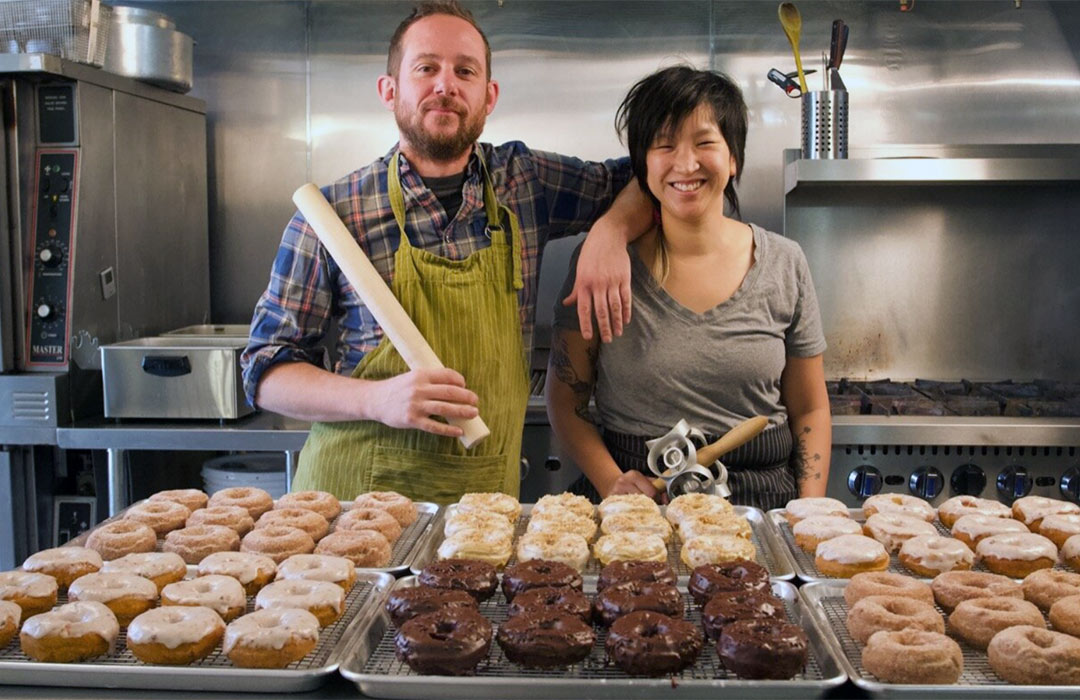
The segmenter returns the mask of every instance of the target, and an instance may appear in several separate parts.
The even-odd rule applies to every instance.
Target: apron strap
[[[400,235],[399,245],[409,245],[405,229],[405,208],[403,192],[401,187],[399,170],[400,164],[400,150],[393,155],[388,172],[388,194],[392,210],[399,229]]]

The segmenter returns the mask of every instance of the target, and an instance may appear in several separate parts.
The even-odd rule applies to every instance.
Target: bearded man
[[[578,264],[578,284],[566,303],[577,303],[583,335],[591,333],[594,314],[602,340],[619,334],[630,310],[628,241],[649,228],[653,210],[632,177],[627,158],[596,163],[528,149],[521,141],[495,146],[477,141],[500,93],[491,75],[491,47],[470,13],[455,0],[420,4],[391,37],[386,73],[377,80],[379,98],[395,115],[400,141],[387,155],[322,190],[447,369],[410,371],[299,212],[284,232],[268,286],[255,308],[249,344],[242,358],[246,396],[256,406],[315,423],[302,453],[293,488],[326,490],[345,500],[367,491],[397,491],[414,499],[449,503],[469,491],[498,491],[518,495],[520,446],[526,404],[540,252],[547,240],[591,229]],[[449,418],[470,418],[482,413],[492,435],[467,451],[459,443],[460,429],[444,421]],[[318,346],[333,321],[338,325],[336,357],[332,372]]]

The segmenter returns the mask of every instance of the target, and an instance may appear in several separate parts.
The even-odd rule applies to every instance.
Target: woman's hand
[[[653,485],[652,480],[641,472],[630,470],[621,474],[611,485],[606,493],[600,494],[604,497],[613,495],[634,494],[643,494],[655,500],[661,494]]]

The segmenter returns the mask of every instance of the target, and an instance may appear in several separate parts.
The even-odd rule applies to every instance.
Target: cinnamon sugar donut
[[[183,579],[187,573],[186,564],[180,556],[174,553],[162,552],[150,552],[129,554],[119,558],[105,562],[102,571],[113,573],[131,573],[148,579],[155,584],[159,592],[166,585]]]
[[[132,506],[124,513],[123,517],[150,526],[158,537],[182,527],[192,511],[177,502],[163,500],[153,501],[147,500]]]
[[[242,614],[246,606],[246,596],[243,586],[235,579],[229,576],[217,575],[209,575],[170,584],[161,591],[161,606],[170,605],[204,607],[210,608],[219,614],[226,623]]]
[[[658,514],[654,515],[648,515],[642,512],[624,512],[610,515],[604,518],[600,526],[602,534],[612,534],[618,532],[626,532],[645,533],[657,535],[666,542],[670,541],[672,534],[672,526],[665,518]]]
[[[937,528],[931,523],[919,518],[892,512],[878,512],[868,517],[863,526],[865,534],[882,543],[891,554],[897,552],[908,539],[922,535],[939,535]]]
[[[807,497],[789,500],[784,509],[784,515],[790,525],[794,526],[797,522],[813,516],[828,515],[840,517],[850,517],[849,508],[842,502],[837,499],[826,497]]]
[[[385,510],[379,508],[363,507],[354,507],[343,514],[339,517],[335,526],[335,531],[348,530],[373,530],[379,532],[392,544],[402,535],[402,528],[397,519]]]
[[[192,512],[206,507],[208,500],[208,495],[202,491],[197,489],[176,489],[162,491],[155,493],[149,497],[148,501],[168,501],[181,504]]]
[[[96,602],[75,602],[63,605],[52,610],[29,618],[23,623],[20,635],[21,649],[25,655],[37,661],[55,663],[71,663],[97,657],[112,652],[119,633],[119,626],[114,614],[103,604]]]
[[[551,508],[570,510],[580,516],[592,519],[596,518],[596,508],[585,496],[565,492],[558,494],[549,494],[541,497],[532,508],[531,516],[536,517]]]
[[[1049,613],[1049,620],[1055,630],[1080,638],[1080,595],[1073,595],[1058,599],[1051,607]]]
[[[320,581],[334,583],[347,592],[353,587],[356,579],[355,566],[353,562],[347,558],[321,554],[300,554],[287,558],[277,569],[276,580],[299,580]]]
[[[300,508],[277,508],[266,512],[256,522],[255,529],[273,526],[284,526],[297,528],[306,532],[316,543],[329,532],[329,523],[324,517],[313,511]]]
[[[0,649],[6,647],[18,630],[20,621],[22,616],[22,610],[18,605],[13,602],[5,600],[0,600]]]
[[[274,508],[301,508],[313,511],[325,518],[328,522],[339,516],[342,510],[340,502],[337,498],[328,492],[315,490],[300,491],[288,493],[279,498]]]
[[[240,538],[237,532],[225,526],[213,525],[196,525],[168,533],[162,546],[162,551],[177,553],[187,564],[197,564],[205,557],[215,552],[228,551],[236,551],[240,545]]]
[[[992,638],[1001,630],[1020,625],[1033,625],[1045,628],[1043,616],[1035,605],[1025,600],[1005,597],[987,597],[970,599],[961,601],[949,616],[949,625],[952,633],[975,648],[985,650]]]
[[[1080,514],[1080,505],[1065,501],[1038,496],[1028,496],[1015,500],[1012,505],[1013,517],[1027,526],[1033,533],[1038,533],[1043,519],[1047,516],[1053,514]]]
[[[1010,683],[1018,685],[1080,685],[1080,640],[1071,636],[1036,626],[1021,625],[1003,630],[993,637],[987,648],[989,664],[996,674]]]
[[[253,487],[233,487],[220,490],[211,495],[207,506],[228,505],[238,506],[246,509],[251,517],[256,520],[264,513],[273,508],[273,499],[265,490]]]
[[[593,555],[605,566],[614,561],[646,561],[667,562],[668,556],[667,546],[660,537],[653,535],[637,535],[633,533],[618,533],[602,536],[593,544]]]
[[[184,665],[206,657],[215,649],[223,637],[225,625],[220,616],[210,608],[183,606],[168,606],[147,611],[135,618],[127,629],[126,640],[127,647],[137,659],[148,664]]]
[[[406,528],[417,519],[418,513],[415,503],[407,497],[394,491],[373,491],[356,497],[353,507],[369,507],[380,508],[386,511],[396,519],[402,528]]]
[[[301,529],[284,526],[270,526],[253,530],[242,539],[240,546],[240,551],[262,554],[268,557],[278,564],[294,554],[302,554],[311,553],[315,548],[315,543],[309,535]]]
[[[904,542],[899,553],[899,560],[904,567],[921,576],[932,577],[946,571],[971,569],[974,562],[974,554],[970,548],[958,539],[943,537],[935,534],[914,537]]]
[[[519,538],[516,551],[518,562],[525,562],[536,559],[552,562],[559,562],[567,565],[578,571],[582,571],[589,558],[589,546],[584,537],[570,532],[555,532],[545,533],[533,532],[524,534]]]
[[[86,541],[86,546],[98,552],[105,561],[118,558],[131,553],[153,552],[157,545],[157,536],[152,528],[135,520],[122,519],[103,524],[91,532]]]
[[[903,515],[921,519],[929,523],[934,521],[937,516],[936,510],[925,500],[904,494],[890,493],[871,496],[863,502],[863,512],[867,518],[878,513],[885,513]]]
[[[198,565],[197,576],[220,575],[233,577],[244,586],[245,594],[252,596],[273,579],[277,568],[273,560],[265,556],[248,552],[229,551],[213,553],[202,559]]]
[[[112,611],[121,627],[125,627],[137,616],[154,606],[158,597],[158,590],[154,583],[147,579],[133,574],[123,573],[92,573],[79,578],[71,584],[68,593],[68,601],[94,601],[102,603]]]
[[[1010,518],[1005,518],[982,515],[964,515],[954,522],[951,531],[952,535],[974,550],[977,546],[978,542],[992,535],[1029,532],[1024,524]]]
[[[1025,599],[1033,603],[1042,611],[1048,611],[1057,600],[1075,595],[1080,595],[1080,574],[1050,569],[1042,569],[1032,573],[1025,578],[1021,585]]]
[[[254,528],[254,522],[247,509],[237,506],[222,505],[224,506],[211,506],[194,511],[187,519],[185,526],[190,527],[200,525],[214,525],[228,527],[242,537]]]
[[[846,619],[847,628],[852,637],[864,645],[872,634],[882,630],[893,631],[908,629],[914,629],[945,634],[945,624],[942,615],[929,603],[910,598],[882,596],[870,596],[861,599],[849,609]]]
[[[276,608],[283,609],[299,609],[308,611],[318,619],[321,626],[326,627],[339,619],[344,611],[345,603],[345,590],[335,583],[324,581],[296,579],[277,581],[265,586],[257,595],[255,601],[255,610]]]
[[[910,684],[955,684],[963,671],[963,652],[956,642],[943,634],[913,629],[896,631],[879,631],[872,635],[862,653],[863,668],[885,683]]]
[[[980,498],[968,495],[962,495],[949,498],[938,507],[938,518],[944,526],[951,529],[959,518],[968,515],[982,515],[987,517],[1012,518],[1012,512],[1009,506],[993,500]]]
[[[22,619],[50,610],[57,602],[58,587],[55,579],[47,575],[16,570],[0,573],[0,601],[9,601],[19,605],[23,612]]]
[[[888,568],[890,561],[889,555],[882,544],[871,538],[861,535],[842,535],[820,543],[815,551],[815,566],[823,576],[841,578],[850,578],[859,573],[874,571],[883,571]]]
[[[1054,567],[1058,560],[1058,552],[1056,547],[1048,538],[1032,533],[1017,533],[991,536],[981,540],[976,547],[976,556],[992,572],[1016,578],[1023,578],[1037,570]]]
[[[43,550],[32,555],[23,562],[22,569],[28,572],[39,573],[51,576],[55,579],[61,592],[65,591],[72,581],[84,575],[99,571],[103,565],[102,557],[94,550],[82,547],[67,546]]]
[[[318,619],[308,611],[293,609],[264,609],[244,616],[228,624],[222,645],[222,650],[234,665],[243,668],[283,668],[294,662],[302,659],[314,649],[318,642],[320,626]]]
[[[313,551],[318,554],[326,554],[343,557],[352,561],[357,567],[380,568],[388,566],[392,558],[392,548],[387,539],[378,532],[371,530],[343,530],[334,532],[321,540]]]
[[[986,597],[1006,597],[1022,599],[1023,594],[1019,584],[1004,576],[989,573],[970,571],[953,571],[941,574],[933,579],[930,585],[937,603],[946,611],[951,611],[963,600]]]
[[[809,553],[814,553],[820,543],[841,535],[861,535],[863,530],[861,525],[847,516],[827,515],[818,515],[805,518],[796,523],[791,529],[797,546]]]
[[[671,524],[681,529],[681,524],[685,519],[707,515],[715,515],[734,514],[733,506],[726,499],[713,494],[691,493],[677,496],[668,503],[664,515]]]
[[[853,606],[862,599],[868,597],[910,598],[928,604],[933,604],[934,596],[930,585],[908,576],[882,571],[859,573],[853,576],[844,590],[844,597],[847,604]]]
[[[1060,548],[1064,546],[1065,542],[1071,537],[1080,533],[1080,514],[1049,514],[1042,519],[1038,532],[1052,541]]]

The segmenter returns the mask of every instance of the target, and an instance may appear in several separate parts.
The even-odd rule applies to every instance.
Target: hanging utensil
[[[799,45],[801,30],[801,16],[795,4],[790,2],[780,3],[778,10],[779,19],[791,46],[793,53],[797,70],[800,88],[803,93],[807,92],[805,76],[802,66]]]
[[[777,69],[773,68],[767,73],[767,78],[782,89],[790,98],[799,98],[802,93],[799,84],[795,79],[797,76],[797,72],[787,73],[783,73]],[[806,75],[814,74],[814,70],[806,71]]]

